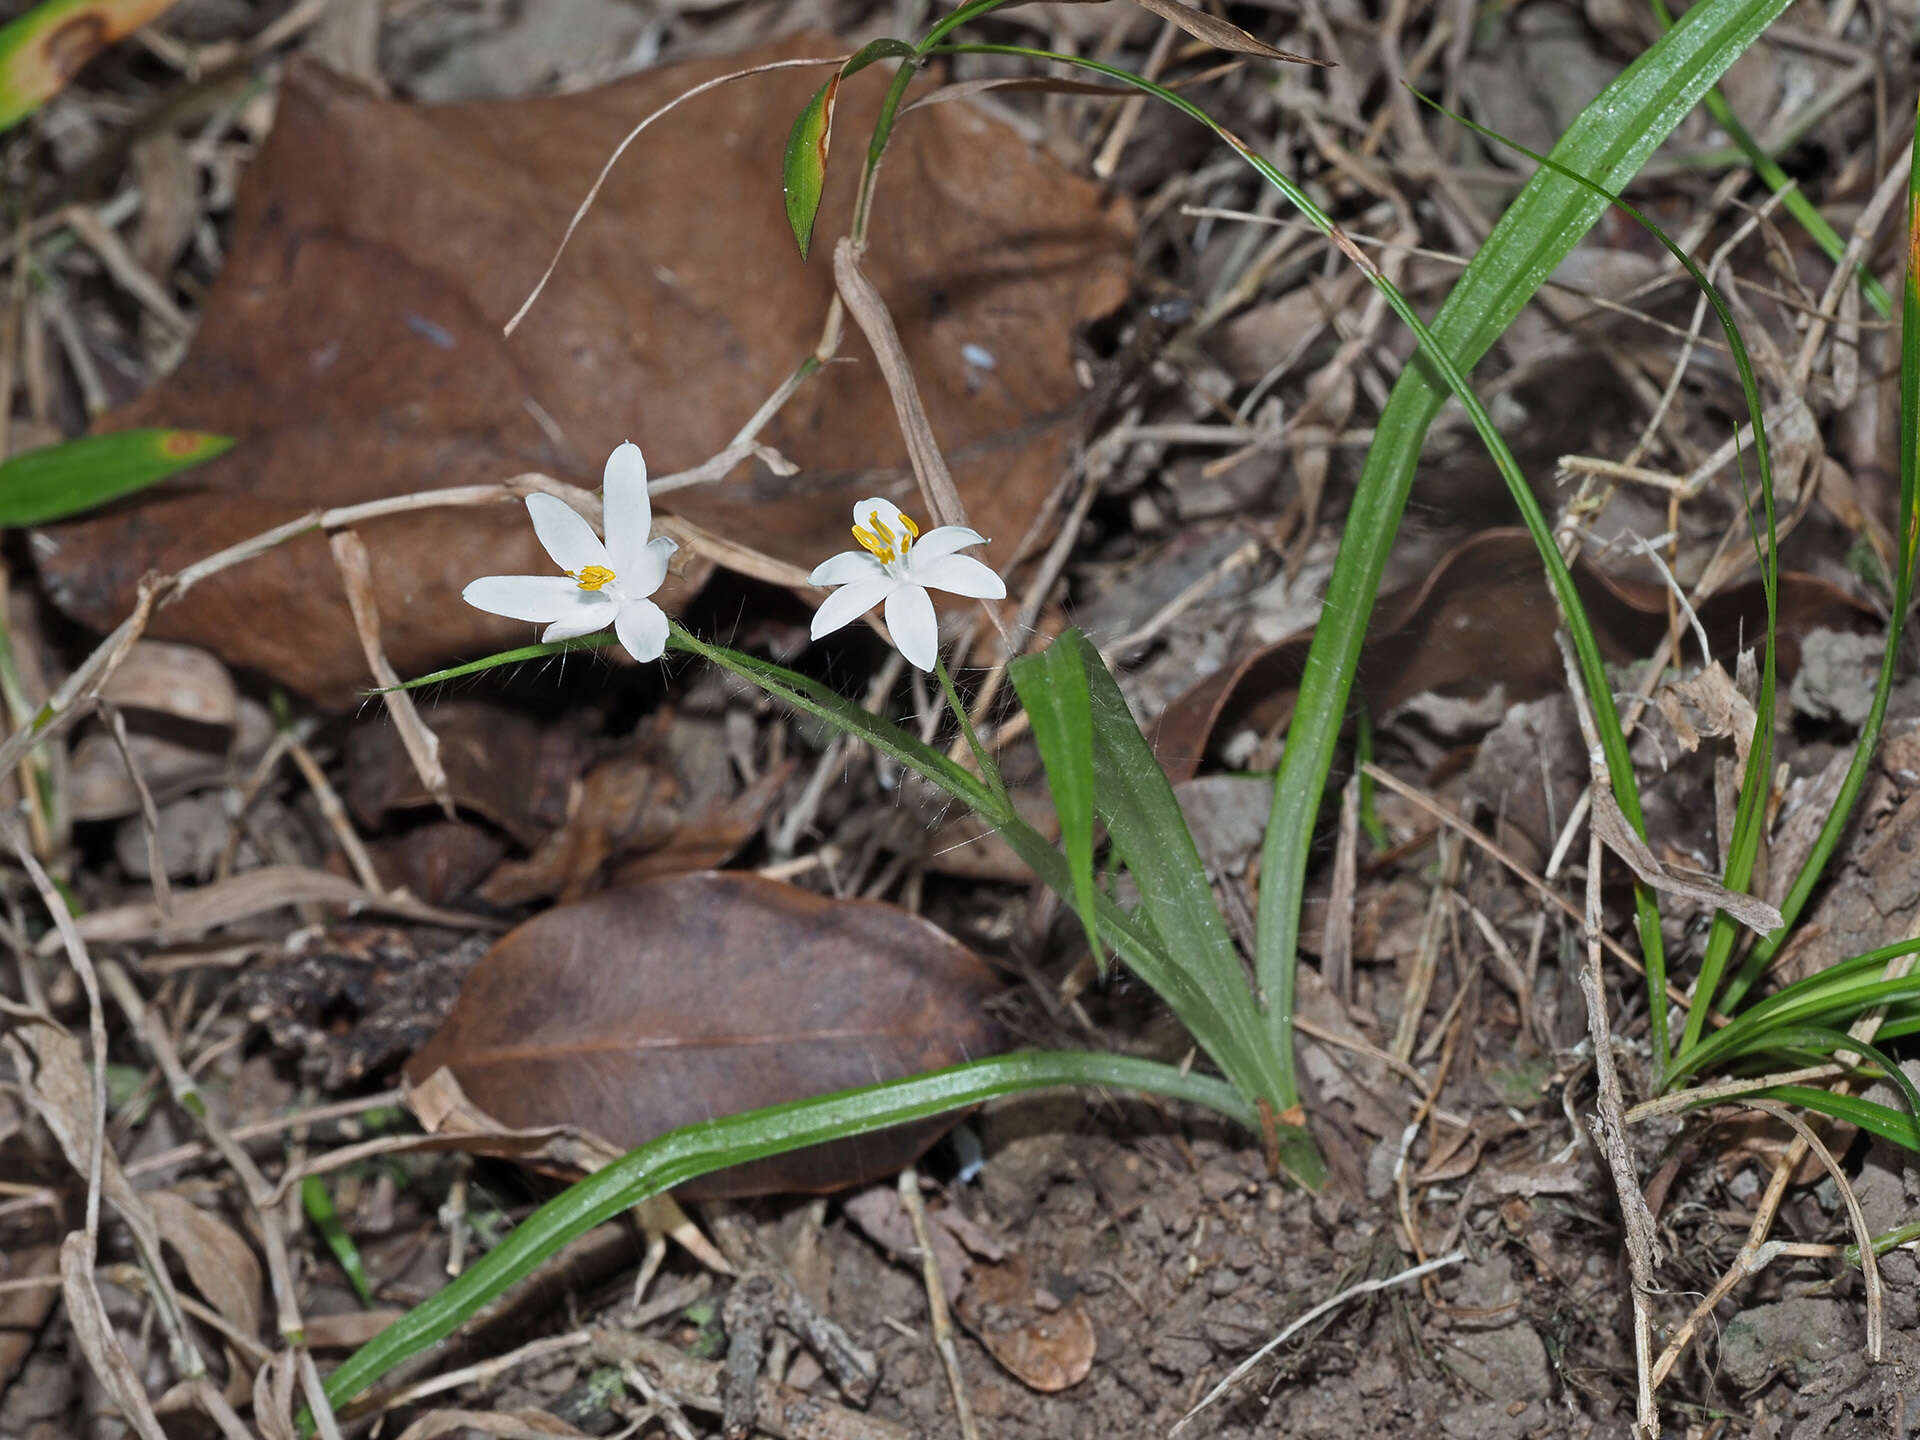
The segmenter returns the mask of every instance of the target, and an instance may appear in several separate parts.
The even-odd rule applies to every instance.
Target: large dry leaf
[[[148,1191],[143,1197],[158,1226],[160,1237],[180,1258],[195,1289],[243,1335],[258,1336],[260,1323],[262,1286],[261,1266],[248,1243],[225,1222],[172,1190]]]
[[[317,506],[502,478],[531,469],[595,487],[605,455],[624,437],[641,443],[656,475],[692,467],[718,452],[816,342],[834,285],[831,267],[795,255],[777,179],[788,126],[822,76],[792,69],[721,88],[671,112],[628,151],[541,300],[509,341],[499,331],[543,270],[566,223],[614,143],[638,119],[698,82],[758,60],[835,53],[838,43],[815,35],[745,55],[663,68],[574,96],[423,107],[382,101],[308,64],[289,68],[276,123],[240,190],[232,251],[187,360],[164,384],[110,419],[114,429],[164,420],[240,436],[232,453],[107,513],[40,532],[41,571],[63,609],[102,630],[122,618],[145,571],[171,570]],[[1123,298],[1132,247],[1127,211],[967,106],[945,105],[906,120],[886,157],[865,270],[891,308],[974,527],[1010,547],[1033,521],[1062,461],[1078,393],[1070,359],[1073,329]],[[720,486],[675,492],[665,504],[699,525],[805,569],[844,548],[851,502],[875,492],[913,503],[891,402],[866,344],[849,328],[838,363],[809,381],[763,438],[801,468],[787,478],[754,461]],[[552,573],[518,506],[411,514],[364,527],[387,653],[403,675],[528,640],[530,629],[462,606],[460,588],[480,573]],[[347,704],[368,672],[325,541],[313,535],[204,583],[155,618],[154,635],[188,639],[328,703]],[[849,84],[838,122],[848,136],[868,131],[885,83]],[[845,230],[857,163],[831,176],[820,234]]]
[[[445,1064],[474,1103],[506,1125],[521,1128],[565,1124],[601,1137],[624,1150],[683,1124],[919,1072],[993,1052],[1001,1040],[985,1006],[998,987],[984,963],[931,923],[889,905],[832,899],[750,874],[711,872],[668,877],[552,909],[505,936],[469,975],[451,1017],[406,1067],[416,1084]],[[879,1178],[913,1159],[953,1122],[947,1120],[906,1127],[737,1167],[680,1187],[694,1197],[831,1190]]]
[[[1496,529],[1477,534],[1448,553],[1424,579],[1378,600],[1356,678],[1358,692],[1377,716],[1422,693],[1481,695],[1495,682],[1504,684],[1509,703],[1553,692],[1563,683],[1564,668],[1553,637],[1557,619],[1532,541],[1523,529]],[[1266,732],[1287,723],[1312,637],[1311,627],[1243,656],[1176,699],[1157,720],[1155,751],[1175,780],[1195,775],[1210,745],[1239,729]],[[1573,574],[1606,659],[1622,663],[1653,652],[1667,628],[1667,592],[1659,587],[1620,580],[1577,560]],[[1824,579],[1790,571],[1780,576],[1780,670],[1790,676],[1798,666],[1799,637],[1818,627],[1847,630],[1882,626],[1873,610]],[[1757,581],[1714,596],[1698,609],[1717,655],[1731,655],[1739,643],[1764,633],[1764,599]]]

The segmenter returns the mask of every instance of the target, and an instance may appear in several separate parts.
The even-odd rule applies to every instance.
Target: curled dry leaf
[[[427,107],[393,103],[296,61],[279,89],[277,124],[241,184],[231,251],[186,360],[165,382],[108,421],[117,430],[157,416],[238,436],[233,452],[106,512],[39,531],[38,564],[59,606],[98,630],[120,621],[147,571],[169,572],[318,507],[539,472],[590,487],[623,437],[643,444],[656,477],[691,468],[720,452],[817,343],[835,283],[829,266],[799,260],[775,193],[788,126],[822,76],[796,68],[720,88],[666,115],[623,157],[540,301],[509,340],[500,329],[532,286],[610,149],[634,121],[697,83],[756,61],[835,53],[834,41],[811,35],[743,55],[660,67],[584,94]],[[1072,331],[1124,299],[1133,253],[1128,209],[968,107],[945,104],[903,123],[890,149],[864,268],[891,310],[973,525],[1011,547],[1028,530],[1064,461],[1080,394],[1072,367]],[[865,494],[907,498],[906,452],[873,357],[850,330],[842,356],[803,386],[760,439],[800,467],[790,476],[756,461],[725,482],[662,495],[664,509],[803,571],[844,544],[844,515]],[[528,628],[460,605],[461,587],[485,573],[551,573],[519,506],[417,512],[363,528],[386,653],[402,675],[527,641]],[[194,641],[325,703],[351,705],[367,668],[323,537],[311,535],[207,580],[155,616],[154,635]],[[851,135],[869,131],[886,86],[863,75],[844,87],[838,123]],[[829,176],[819,233],[845,231],[858,165]],[[962,353],[973,345],[997,357],[985,386]]]
[[[162,1241],[179,1256],[194,1287],[238,1332],[252,1337],[259,1334],[262,1287],[261,1266],[249,1244],[225,1222],[172,1190],[147,1191],[143,1198],[157,1225]]]
[[[881,903],[835,900],[749,874],[716,872],[667,877],[550,910],[505,936],[469,975],[450,1019],[406,1067],[416,1082],[444,1064],[479,1108],[513,1128],[568,1124],[626,1150],[680,1125],[931,1069],[995,1051],[1001,1039],[985,1008],[998,987],[984,963],[928,921]],[[925,1150],[956,1116],[738,1166],[680,1187],[690,1197],[833,1190],[890,1174]]]
[[[1064,1300],[1036,1285],[1024,1258],[1016,1256],[999,1264],[975,1266],[969,1286],[955,1304],[955,1316],[976,1336],[1002,1366],[1032,1389],[1049,1393],[1067,1389],[1085,1379],[1096,1355],[1096,1335],[1082,1299],[1077,1295]]]
[[[1451,550],[1423,579],[1378,600],[1357,676],[1357,688],[1376,717],[1423,693],[1480,694],[1494,676],[1505,685],[1510,703],[1559,690],[1564,672],[1553,638],[1557,619],[1532,541],[1522,529],[1484,531]],[[1267,733],[1287,724],[1312,635],[1311,627],[1242,656],[1171,703],[1154,724],[1155,750],[1175,781],[1197,773],[1211,745],[1239,730]],[[1667,591],[1657,586],[1622,581],[1577,559],[1573,573],[1606,659],[1622,662],[1650,653],[1667,630]],[[1812,575],[1790,572],[1780,575],[1780,674],[1791,677],[1799,662],[1799,638],[1817,627],[1843,630],[1883,628],[1875,612],[1835,585]],[[1764,628],[1764,598],[1757,581],[1716,595],[1697,610],[1718,655]]]

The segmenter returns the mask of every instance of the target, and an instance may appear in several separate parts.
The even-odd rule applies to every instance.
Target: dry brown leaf
[[[209,727],[232,727],[238,715],[238,691],[226,667],[216,657],[192,646],[148,640],[136,643],[102,689],[102,698],[126,710],[142,710]]]
[[[1186,5],[1179,0],[1133,0],[1142,8],[1169,21],[1188,34],[1218,49],[1275,60],[1331,69],[1334,63],[1281,50],[1254,37],[1239,27],[1204,10]]]
[[[78,1346],[86,1358],[93,1377],[101,1384],[127,1423],[142,1440],[168,1440],[140,1378],[115,1335],[93,1280],[94,1251],[87,1235],[81,1230],[68,1234],[61,1247],[60,1263],[67,1320]]]
[[[1593,787],[1591,822],[1606,846],[1644,883],[1654,889],[1695,901],[1711,909],[1718,909],[1763,936],[1784,924],[1780,910],[1758,897],[1729,890],[1707,875],[1684,873],[1662,862],[1627,822],[1611,792],[1603,783]]]
[[[1749,749],[1757,720],[1754,706],[1716,660],[1691,677],[1663,685],[1655,696],[1655,703],[1672,728],[1677,741],[1688,753],[1696,749],[1701,739],[1733,736],[1736,748],[1736,763],[1741,773],[1745,774]]]
[[[468,1100],[451,1071],[441,1066],[419,1084],[407,1086],[407,1102],[424,1129],[438,1140],[457,1140],[463,1153],[496,1155],[538,1167],[550,1167],[569,1174],[590,1174],[621,1157],[618,1148],[590,1133],[566,1127],[513,1132]],[[706,1238],[669,1193],[649,1197],[634,1208],[639,1221],[648,1231],[668,1235],[716,1274],[732,1274],[734,1268]]]
[[[1378,600],[1356,678],[1356,694],[1379,716],[1421,693],[1480,694],[1496,680],[1505,686],[1509,703],[1559,691],[1564,673],[1553,635],[1557,622],[1533,543],[1523,529],[1483,531],[1451,550],[1422,580]],[[1266,733],[1287,722],[1312,636],[1312,627],[1243,656],[1172,702],[1154,723],[1154,746],[1172,779],[1187,779],[1198,771],[1210,745],[1240,729]],[[1605,659],[1623,662],[1651,653],[1667,631],[1665,588],[1626,582],[1577,560],[1572,570]],[[1780,575],[1779,670],[1785,678],[1799,667],[1799,637],[1818,627],[1845,630],[1884,628],[1874,611],[1838,587],[1813,575],[1788,572]],[[1726,653],[1765,624],[1764,597],[1757,581],[1714,596],[1697,610],[1717,653]]]
[[[1036,1287],[1024,1258],[1017,1256],[998,1264],[975,1266],[969,1286],[954,1306],[956,1318],[975,1335],[1006,1370],[1034,1390],[1049,1393],[1067,1389],[1085,1379],[1096,1355],[1096,1335],[1080,1295],[1064,1301]]]
[[[204,932],[281,907],[308,902],[338,904],[356,911],[374,911],[450,927],[489,927],[494,922],[462,912],[446,911],[397,896],[379,896],[340,876],[298,865],[269,866],[194,889],[174,892],[171,915],[162,915],[153,902],[137,902],[95,911],[75,921],[81,937],[90,942],[122,943],[138,940],[164,943],[194,937]],[[52,933],[42,942],[49,954],[59,944],[59,937]]]
[[[297,61],[279,89],[277,123],[240,187],[231,252],[186,361],[161,385],[109,423],[190,425],[240,436],[233,452],[108,512],[41,531],[40,570],[60,606],[100,630],[130,610],[142,574],[172,570],[322,506],[539,471],[590,486],[618,440],[641,442],[656,476],[691,468],[719,452],[816,344],[834,287],[831,266],[799,260],[778,199],[779,155],[818,76],[794,69],[707,94],[663,118],[622,160],[539,303],[509,341],[499,331],[534,282],[608,151],[633,120],[700,81],[756,60],[832,52],[817,35],[741,56],[657,68],[588,93],[420,107],[387,102]],[[1013,132],[964,106],[940,105],[901,126],[890,149],[863,266],[894,315],[936,435],[975,527],[1010,546],[1024,536],[1063,464],[1080,395],[1072,364],[1072,331],[1124,298],[1133,254],[1127,205],[1058,167]],[[801,467],[790,477],[753,463],[724,483],[661,497],[677,515],[803,572],[844,546],[852,503],[866,494],[910,498],[892,405],[871,355],[849,334],[843,356],[805,384],[761,439]],[[519,506],[409,514],[364,526],[386,652],[402,675],[527,641],[529,629],[461,605],[461,587],[481,573],[552,573]],[[351,704],[366,670],[323,538],[313,534],[208,580],[155,615],[155,636],[190,640],[329,704]],[[850,135],[870,129],[884,85],[849,84],[838,123]],[[858,166],[831,178],[820,233],[845,230]],[[985,386],[961,353],[972,344],[997,357]]]
[[[24,1284],[0,1294],[0,1393],[6,1392],[24,1359],[37,1345],[40,1330],[58,1297],[60,1287],[50,1284],[37,1286]],[[59,1268],[59,1246],[53,1243],[25,1244],[13,1243],[6,1255],[0,1278],[13,1283],[56,1276]]]
[[[583,1433],[555,1416],[534,1408],[494,1412],[453,1409],[434,1409],[427,1412],[401,1432],[397,1440],[428,1440],[457,1430],[470,1430],[502,1440],[546,1440],[550,1437],[582,1437]]]
[[[147,1191],[142,1197],[155,1221],[162,1241],[179,1256],[194,1287],[236,1330],[251,1337],[260,1334],[262,1275],[260,1264],[249,1244],[226,1223],[172,1190]]]
[[[568,1123],[625,1150],[683,1124],[919,1072],[994,1052],[1000,1035],[985,1006],[999,987],[985,964],[936,926],[889,905],[831,899],[748,873],[711,872],[668,877],[550,910],[505,936],[470,974],[452,1015],[406,1069],[418,1081],[445,1064],[479,1108],[514,1128]],[[681,1192],[698,1197],[833,1190],[891,1173],[918,1155],[955,1121],[950,1117],[739,1166],[690,1183]]]

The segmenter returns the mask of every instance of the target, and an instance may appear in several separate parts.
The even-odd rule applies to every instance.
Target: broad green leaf
[[[25,452],[0,464],[0,526],[15,527],[47,523],[101,506],[225,452],[235,443],[228,437],[184,430],[138,429],[88,437]]]
[[[688,1126],[661,1136],[574,1185],[534,1212],[498,1245],[442,1290],[404,1315],[349,1357],[326,1381],[325,1394],[338,1409],[400,1363],[450,1335],[483,1305],[525,1277],[565,1244],[653,1195],[718,1168],[926,1118],[1020,1091],[1067,1086],[1102,1086],[1164,1095],[1218,1110],[1244,1125],[1258,1126],[1253,1109],[1222,1081],[1133,1057],[1074,1053],[1021,1052],[953,1067],[919,1077],[803,1100]],[[302,1433],[311,1433],[311,1418],[302,1416]]]
[[[1083,635],[1071,629],[1060,635],[1044,652],[1020,657],[1010,664],[1008,672],[1027,714],[1044,764],[1072,879],[1073,901],[1082,919],[1093,954],[1104,973],[1106,961],[1099,940],[1095,909],[1094,838],[1095,785],[1092,726]]]
[[[129,34],[171,7],[175,0],[48,0],[0,29],[0,130],[12,126],[62,89],[99,50]]]
[[[1295,1124],[1298,1095],[1291,1075],[1279,1067],[1249,987],[1246,967],[1228,932],[1199,853],[1175,794],[1109,669],[1090,645],[1079,646],[1087,677],[1098,812],[1141,892],[1141,909],[1171,960],[1210,996],[1219,1014],[1244,1031],[1239,1040],[1267,1071],[1256,1094],[1269,1098],[1278,1117]]]
[[[803,261],[809,253],[811,238],[822,196],[832,136],[833,115],[841,82],[884,57],[912,59],[915,47],[901,41],[885,37],[871,42],[853,55],[814,95],[793,121],[783,159],[784,198],[788,218]]]

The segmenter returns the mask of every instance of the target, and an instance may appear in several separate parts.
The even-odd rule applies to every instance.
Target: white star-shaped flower
[[[666,537],[650,539],[651,513],[646,463],[638,447],[627,441],[614,450],[606,463],[603,480],[605,544],[585,519],[558,497],[539,493],[527,496],[526,504],[540,542],[564,576],[490,576],[474,580],[462,592],[467,603],[499,616],[547,624],[542,639],[551,642],[586,635],[612,624],[619,642],[637,661],[656,661],[663,654],[668,633],[668,617],[650,598],[661,585],[678,542]]]
[[[932,671],[937,660],[938,628],[929,588],[985,600],[1005,597],[1003,580],[982,562],[955,552],[988,541],[974,530],[961,526],[940,526],[922,536],[917,525],[888,499],[870,498],[855,505],[852,533],[862,549],[836,554],[817,567],[808,578],[812,585],[840,587],[819,607],[810,630],[814,640],[840,629],[884,601],[886,624],[903,657],[923,671]]]

